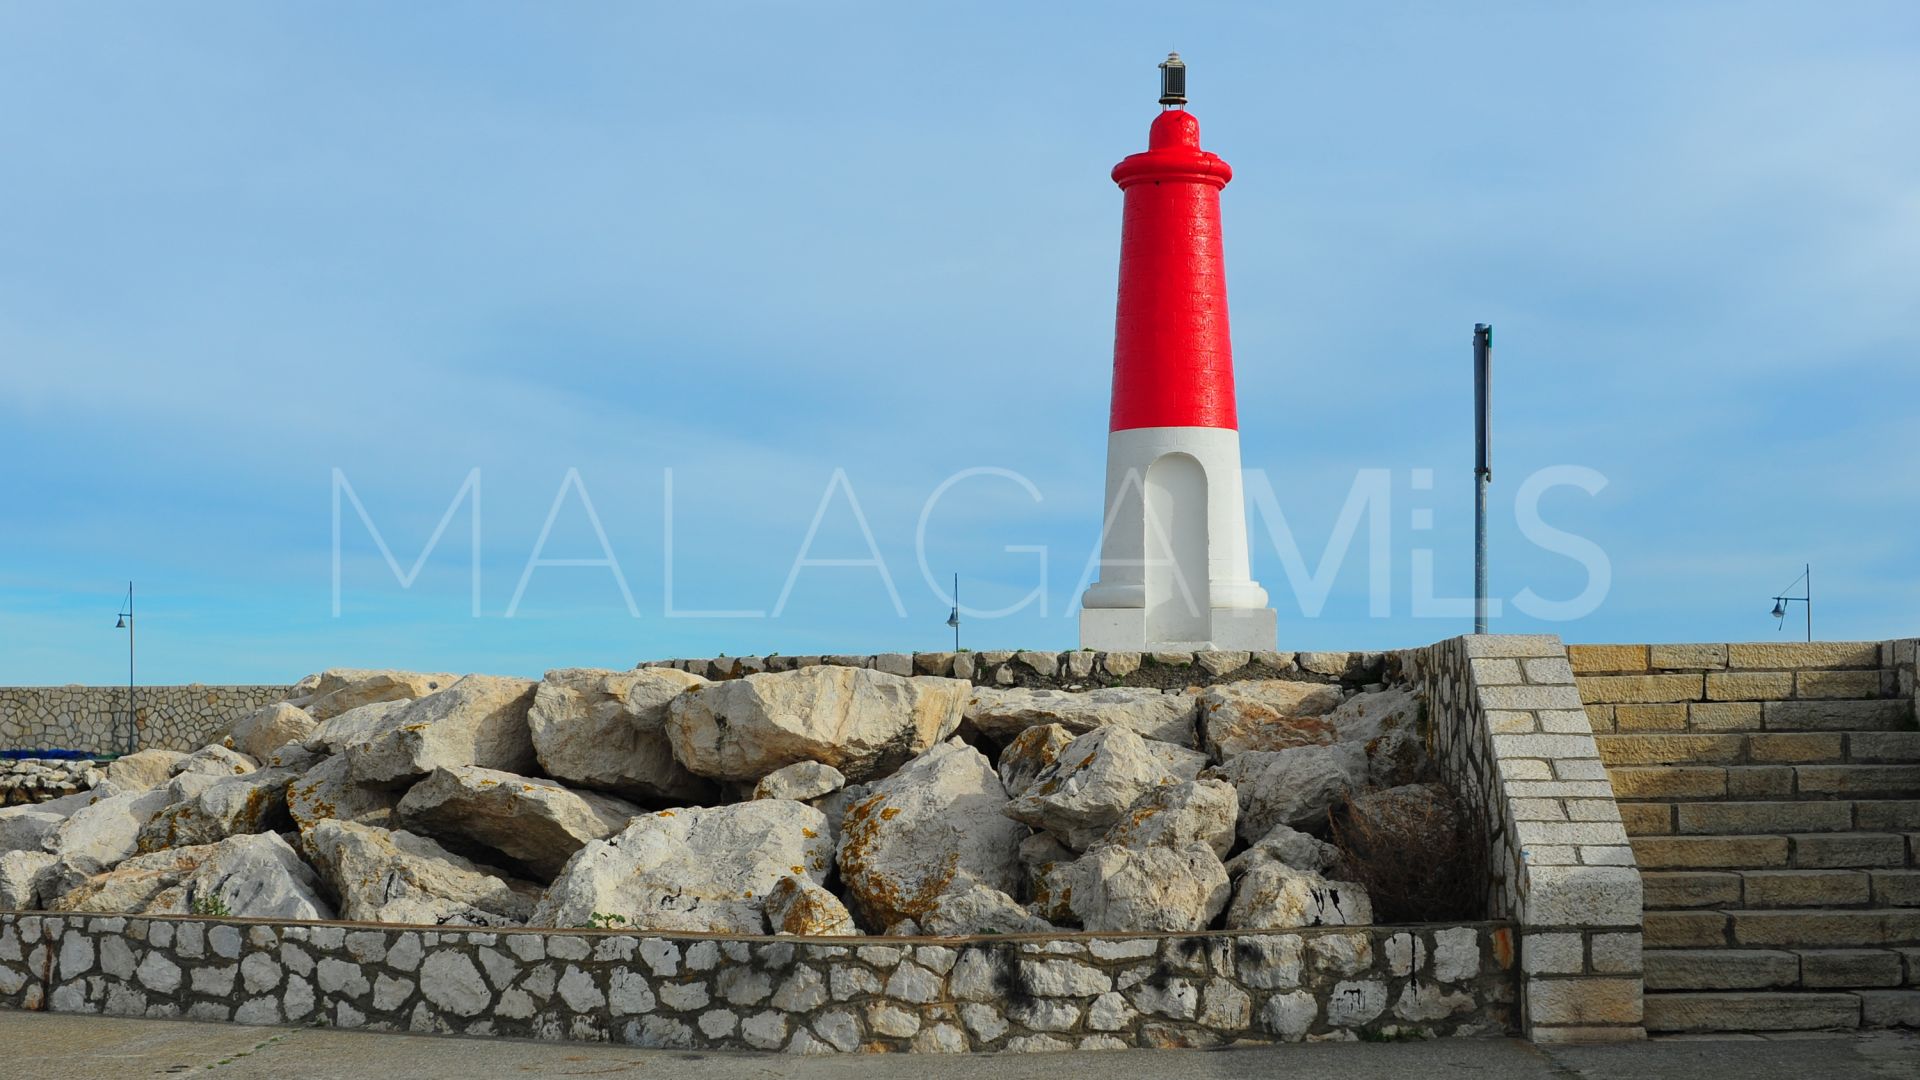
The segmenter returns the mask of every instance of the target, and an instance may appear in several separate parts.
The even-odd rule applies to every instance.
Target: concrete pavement
[[[0,1011],[0,1078],[7,1080],[126,1080],[158,1076],[205,1076],[215,1080],[435,1080],[446,1078],[614,1077],[623,1080],[762,1080],[855,1080],[901,1076],[939,1080],[1013,1080],[1215,1078],[1222,1080],[1401,1080],[1409,1076],[1465,1080],[1648,1080],[1665,1076],[1696,1080],[1905,1080],[1920,1075],[1920,1034],[1892,1033],[1783,1039],[1691,1039],[1590,1047],[1539,1047],[1517,1040],[1447,1040],[1414,1043],[1251,1046],[1218,1051],[1066,1053],[1037,1055],[793,1057],[636,1049],[597,1044],[454,1038]]]

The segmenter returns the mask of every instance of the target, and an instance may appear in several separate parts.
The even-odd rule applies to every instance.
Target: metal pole
[[[1806,640],[1810,643],[1812,639],[1811,606],[1811,573],[1810,564],[1805,564],[1806,597],[1805,603],[1806,613]]]
[[[129,672],[128,694],[129,708],[129,718],[126,745],[126,753],[131,754],[135,751],[137,740],[137,710],[135,684],[135,634],[134,597],[133,582],[129,581],[128,602]]]
[[[960,652],[960,636],[959,597],[958,576],[956,571],[954,575],[954,586],[953,590],[954,602],[954,619],[953,624],[955,636],[955,652]]]
[[[1488,576],[1487,494],[1491,479],[1490,454],[1491,324],[1476,324],[1474,328],[1475,424],[1476,437],[1475,488],[1475,634],[1488,634],[1489,589]]]

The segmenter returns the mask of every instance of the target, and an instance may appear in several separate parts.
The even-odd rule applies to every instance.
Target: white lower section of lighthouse
[[[1250,578],[1238,431],[1224,427],[1164,427],[1121,430],[1110,433],[1099,577],[1082,596],[1080,646],[1086,649],[1114,651],[1235,650],[1264,651],[1277,648],[1276,617],[1264,589]]]

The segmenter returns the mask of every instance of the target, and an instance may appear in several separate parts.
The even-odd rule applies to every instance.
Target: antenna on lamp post
[[[1475,601],[1474,634],[1488,634],[1488,561],[1487,498],[1491,477],[1490,453],[1491,433],[1491,324],[1477,323],[1474,328],[1473,349],[1474,360],[1476,457],[1475,462]]]

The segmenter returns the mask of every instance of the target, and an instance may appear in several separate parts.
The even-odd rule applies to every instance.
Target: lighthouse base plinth
[[[1145,607],[1088,608],[1080,612],[1080,648],[1101,651],[1274,651],[1277,647],[1277,613],[1271,608],[1213,608],[1208,611],[1209,626],[1208,637],[1203,641],[1151,641],[1147,639],[1149,618]]]

